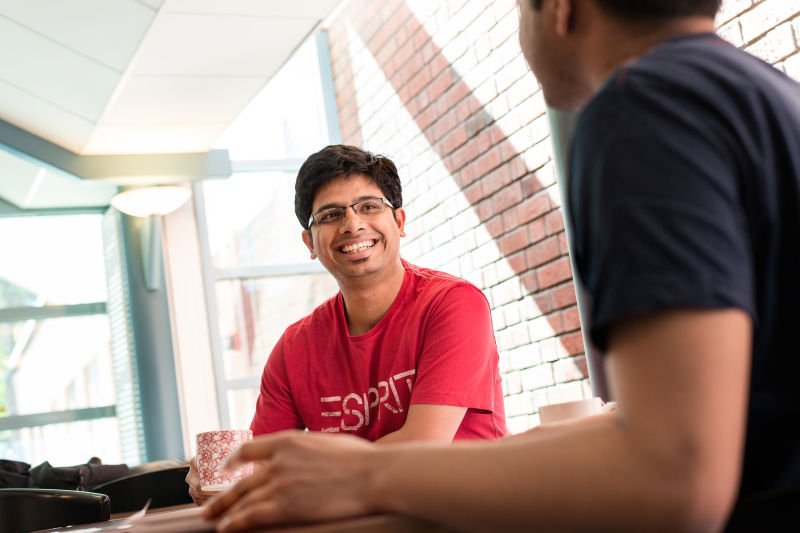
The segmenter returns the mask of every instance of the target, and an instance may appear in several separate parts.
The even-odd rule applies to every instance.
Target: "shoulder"
[[[283,335],[281,340],[285,343],[293,343],[311,338],[317,337],[322,329],[331,329],[336,322],[335,318],[339,297],[338,293],[316,307],[312,312],[288,326]]]
[[[488,304],[485,296],[479,288],[467,280],[447,273],[406,263],[406,269],[410,272],[415,291],[418,297],[423,297],[424,301],[433,302],[444,299],[451,300],[458,299],[459,301],[470,300]]]

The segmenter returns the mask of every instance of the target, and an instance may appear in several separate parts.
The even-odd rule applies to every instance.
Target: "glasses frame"
[[[365,202],[372,200],[379,200],[393,211],[396,209],[390,201],[384,197],[378,197],[371,196],[367,197],[364,197],[351,204],[340,206],[331,206],[321,209],[309,216],[308,227],[310,229],[312,225],[322,226],[331,225],[336,225],[334,224],[339,223],[347,217],[342,217],[342,219],[333,223],[320,224],[316,221],[315,217],[321,213],[333,209],[344,209],[345,215],[348,208],[352,209],[355,214],[360,217],[363,215],[356,210],[356,206]],[[384,211],[380,211],[376,215],[381,213]]]

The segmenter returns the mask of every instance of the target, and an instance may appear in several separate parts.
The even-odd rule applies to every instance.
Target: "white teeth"
[[[341,247],[341,251],[345,253],[349,253],[362,250],[374,246],[375,241],[370,240],[364,241]]]

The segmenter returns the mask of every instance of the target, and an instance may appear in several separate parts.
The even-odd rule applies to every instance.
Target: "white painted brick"
[[[800,3],[792,0],[765,0],[757,5],[751,10],[743,14],[740,19],[744,41],[749,43],[758,37],[766,33],[782,22],[788,20],[800,12]]]
[[[796,50],[796,46],[791,24],[786,23],[769,32],[762,38],[757,41],[746,49],[750,53],[770,63],[775,63],[791,54]]]
[[[518,394],[522,392],[522,384],[521,377],[519,372],[510,372],[502,376],[502,380],[503,392],[505,396],[513,395],[514,394]]]
[[[506,396],[504,399],[505,413],[509,420],[520,415],[527,415],[533,412],[533,402],[530,393],[524,392],[519,394]]]
[[[541,316],[527,322],[529,335],[532,342],[536,342],[553,337],[554,332],[546,316]]]
[[[800,53],[796,53],[784,62],[784,71],[791,77],[800,82]]]
[[[551,364],[541,364],[530,368],[526,369],[521,372],[521,378],[523,389],[526,391],[531,391],[545,388],[555,384],[553,369]]]
[[[752,0],[723,0],[721,7],[716,19],[717,24],[720,25],[725,23],[738,16],[751,7],[752,3]]]
[[[578,400],[585,398],[582,381],[575,381],[570,383],[554,385],[554,387],[547,389],[547,404],[559,403]]]
[[[535,366],[541,362],[538,351],[532,344],[526,344],[511,350],[503,351],[507,358],[509,366],[512,370],[521,370]]]
[[[506,421],[507,428],[510,434],[517,434],[522,433],[529,430],[532,426],[530,424],[530,417],[526,415],[522,415],[520,416],[512,417],[508,417]],[[507,408],[506,413],[507,415]]]

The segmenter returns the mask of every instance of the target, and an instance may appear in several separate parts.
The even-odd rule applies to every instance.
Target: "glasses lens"
[[[345,207],[333,207],[320,211],[315,216],[316,223],[321,225],[334,223],[339,221],[343,219],[345,215]]]
[[[355,205],[356,210],[359,215],[368,215],[381,213],[384,209],[384,205],[382,199],[376,198],[370,198],[362,201],[356,204]]]

